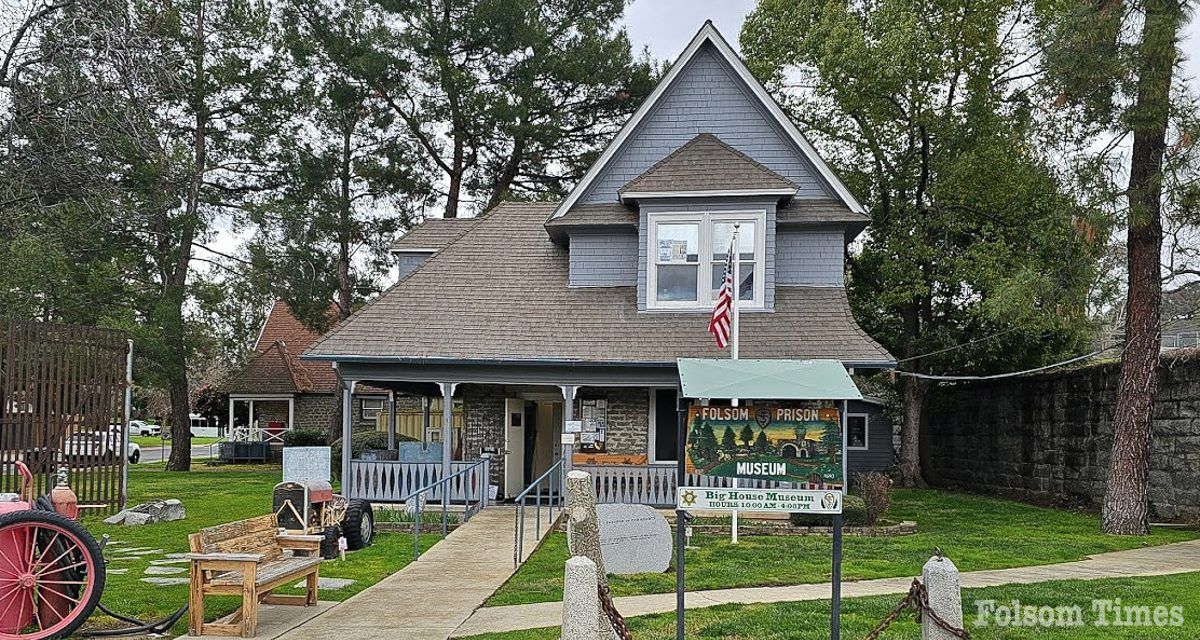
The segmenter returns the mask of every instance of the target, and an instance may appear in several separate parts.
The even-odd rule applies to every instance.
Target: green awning
[[[677,364],[684,397],[691,398],[725,399],[824,400],[862,400],[862,395],[841,362],[833,359],[814,360],[760,359],[703,359],[679,358]]]

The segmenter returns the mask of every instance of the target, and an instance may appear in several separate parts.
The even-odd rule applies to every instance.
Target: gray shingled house
[[[471,220],[429,220],[398,241],[392,250],[401,263],[400,282],[316,342],[302,358],[332,362],[346,384],[367,384],[409,394],[452,396],[466,412],[463,430],[450,434],[454,451],[467,461],[492,453],[491,478],[501,495],[514,496],[558,460],[564,420],[585,419],[599,426],[595,436],[572,459],[603,478],[642,478],[638,482],[672,482],[676,455],[676,358],[729,356],[715,347],[706,327],[735,222],[740,225],[742,358],[833,358],[856,370],[893,368],[894,358],[859,328],[851,314],[844,286],[845,247],[870,223],[864,209],[760,85],[712,25],[707,23],[575,188],[562,202],[505,203]],[[848,421],[851,471],[886,468],[892,462],[892,427],[875,403],[853,404]],[[410,487],[401,462],[350,461],[345,481],[352,495],[392,500]],[[619,499],[648,500],[628,491]]]

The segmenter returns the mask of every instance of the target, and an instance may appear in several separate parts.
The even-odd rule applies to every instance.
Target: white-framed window
[[[848,450],[865,450],[869,449],[869,415],[864,413],[847,413],[847,441],[846,445]]]
[[[725,264],[735,224],[738,225],[739,283],[739,301],[743,308],[763,308],[765,298],[765,244],[766,216],[764,211],[751,212],[655,213],[648,216],[647,308],[661,310],[690,309],[711,309],[723,278]]]
[[[360,405],[361,419],[365,421],[371,421],[376,420],[379,413],[383,410],[385,399],[381,397],[364,397],[360,399]]]

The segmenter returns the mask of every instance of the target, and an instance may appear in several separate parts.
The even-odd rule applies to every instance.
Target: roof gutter
[[[387,364],[447,365],[520,366],[546,366],[621,367],[676,368],[676,361],[595,361],[564,359],[476,359],[454,358],[418,358],[398,356],[305,354],[300,356],[300,360],[356,363]],[[868,361],[852,361],[839,359],[845,367],[858,368],[880,368],[887,369],[896,368],[897,362],[890,360]]]

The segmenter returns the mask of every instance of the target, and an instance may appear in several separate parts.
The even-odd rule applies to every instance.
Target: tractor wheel
[[[101,551],[92,535],[78,523],[54,512],[35,510],[24,510],[0,515],[0,547],[6,562],[0,562],[0,614],[0,638],[7,640],[45,640],[68,637],[87,620],[97,605],[104,587],[106,575]]]
[[[338,558],[340,554],[338,542],[341,532],[339,526],[328,526],[320,534],[322,537],[319,550],[320,556],[324,559],[334,559]]]
[[[370,502],[358,499],[350,500],[341,524],[342,531],[347,540],[347,550],[359,550],[372,544],[375,532],[373,508]]]

